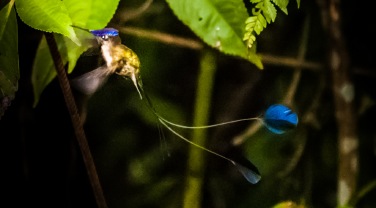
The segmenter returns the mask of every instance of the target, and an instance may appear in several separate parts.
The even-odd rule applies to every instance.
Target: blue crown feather
[[[113,28],[103,28],[105,29],[95,30],[90,30],[91,33],[95,36],[100,37],[107,36],[114,37],[119,35],[119,34],[118,30],[117,30]]]

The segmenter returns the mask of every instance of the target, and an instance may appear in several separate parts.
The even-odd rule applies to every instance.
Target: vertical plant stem
[[[198,126],[207,125],[210,115],[211,96],[216,68],[216,62],[214,54],[211,50],[204,50],[202,56],[201,56],[196,98],[195,105],[193,126]],[[206,163],[205,156],[206,152],[191,145],[189,146],[188,157],[187,172],[183,203],[184,208],[197,208],[201,207],[202,195],[202,189],[204,174]],[[195,129],[193,132],[192,142],[196,143],[202,146],[206,145],[207,129]]]
[[[333,92],[335,108],[335,115],[337,120],[338,136],[338,170],[337,193],[337,200],[339,208],[347,205],[351,197],[355,194],[358,171],[358,147],[357,120],[353,109],[354,95],[354,88],[349,71],[350,67],[349,55],[341,29],[341,21],[340,0],[331,0],[329,1],[319,1],[319,3],[322,8],[322,14],[324,22],[324,26],[327,31],[329,40],[329,67],[331,71]]]
[[[340,0],[331,0],[329,7],[329,32],[331,44],[330,45],[330,66],[332,77],[332,84],[334,96],[335,108],[335,113],[337,121],[338,131],[339,170],[338,175],[338,192],[337,199],[339,207],[347,204],[356,190],[356,185],[358,169],[358,138],[356,130],[357,122],[353,109],[354,93],[354,87],[352,81],[350,80],[349,65],[349,57],[343,36],[341,30],[340,19],[341,21],[340,8]]]
[[[47,33],[46,31],[45,35],[54,63],[55,67],[57,71],[57,75],[63,94],[68,110],[70,114],[73,125],[75,135],[83,157],[84,164],[85,164],[89,179],[93,189],[94,194],[97,204],[99,208],[107,208],[107,206],[95,166],[89,147],[83,127],[73,95],[70,86],[64,66],[62,59],[58,50],[56,41],[52,33]]]

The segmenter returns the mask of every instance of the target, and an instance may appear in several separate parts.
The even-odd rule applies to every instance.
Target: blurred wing
[[[101,49],[99,44],[92,44],[92,47],[91,47],[81,54],[83,56],[93,56],[100,55],[101,53]]]
[[[81,41],[82,43],[81,47],[88,49],[83,55],[95,55],[100,54],[96,51],[100,52],[100,45],[96,37],[87,30],[86,30],[82,28],[75,28],[74,30]]]
[[[91,95],[95,93],[99,88],[103,86],[107,79],[110,74],[110,73],[106,66],[102,66],[98,68],[71,80],[70,82],[73,87],[77,90],[86,95]]]

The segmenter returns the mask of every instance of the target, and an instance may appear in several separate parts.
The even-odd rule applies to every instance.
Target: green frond
[[[274,4],[278,6],[286,15],[288,14],[287,7],[287,6],[289,2],[289,0],[272,0]],[[300,0],[296,0],[299,1],[298,5],[300,4]]]
[[[266,19],[268,23],[274,22],[277,15],[277,11],[274,5],[271,1],[264,1],[264,7],[262,13],[264,14],[265,18]]]
[[[266,28],[267,24],[267,22],[263,15],[261,14],[260,13],[257,17],[257,20],[255,25],[254,30],[257,34],[258,36],[261,33],[264,28]]]
[[[256,38],[252,33],[251,35],[247,41],[247,45],[250,49],[252,47],[256,39]]]
[[[248,24],[253,23],[257,21],[257,16],[251,16],[247,18],[245,24]]]
[[[287,15],[288,14],[287,7],[290,0],[250,0],[251,3],[255,4],[252,10],[252,15],[246,19],[245,24],[245,30],[243,38],[243,41],[246,41],[247,46],[250,50],[254,44],[256,40],[256,35],[260,35],[260,34],[267,26],[267,24],[274,22],[277,16],[277,11],[276,6]],[[300,6],[300,0],[297,0],[298,9]]]
[[[256,4],[255,7],[257,9],[262,10],[262,9],[264,5],[264,1],[266,0],[263,0],[263,1]]]
[[[254,34],[254,31],[258,36],[266,26],[267,24],[267,22],[263,15],[259,12],[254,16],[251,16],[247,18],[245,23],[246,23],[245,31],[246,31],[243,37],[243,41],[247,41],[247,46],[248,48],[252,48],[254,41],[255,43],[256,37]]]

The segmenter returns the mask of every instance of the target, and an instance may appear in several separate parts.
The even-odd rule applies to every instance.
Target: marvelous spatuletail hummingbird
[[[186,142],[194,146],[219,157],[228,161],[235,166],[248,182],[255,184],[259,182],[261,177],[257,167],[248,160],[242,157],[238,158],[237,161],[195,143],[185,137],[179,133],[173,128],[194,129],[211,128],[235,123],[239,122],[257,120],[261,122],[272,132],[276,134],[284,133],[287,130],[295,128],[298,122],[298,117],[291,109],[283,105],[274,105],[268,108],[268,109],[263,117],[249,118],[230,121],[212,125],[200,126],[187,126],[174,123],[162,117],[153,106],[151,101],[143,89],[140,71],[140,60],[134,51],[122,44],[117,30],[113,28],[106,28],[99,30],[88,30],[84,29],[92,34],[100,45],[102,57],[106,63],[94,70],[75,78],[71,82],[76,89],[89,96],[95,93],[105,82],[110,74],[117,74],[126,78],[130,78],[135,86],[140,96],[146,103],[159,122],[171,132]]]
[[[114,73],[126,78],[130,78],[135,86],[139,94],[141,99],[143,98],[141,90],[142,90],[142,83],[140,75],[140,62],[138,57],[136,53],[125,45],[121,44],[121,40],[119,36],[118,30],[111,28],[107,28],[100,30],[91,30],[90,33],[92,33],[100,46],[101,50],[102,57],[106,63],[102,66],[101,66],[94,70],[80,76],[72,80],[71,83],[78,90],[82,93],[90,96],[96,92],[105,82],[109,76]]]

